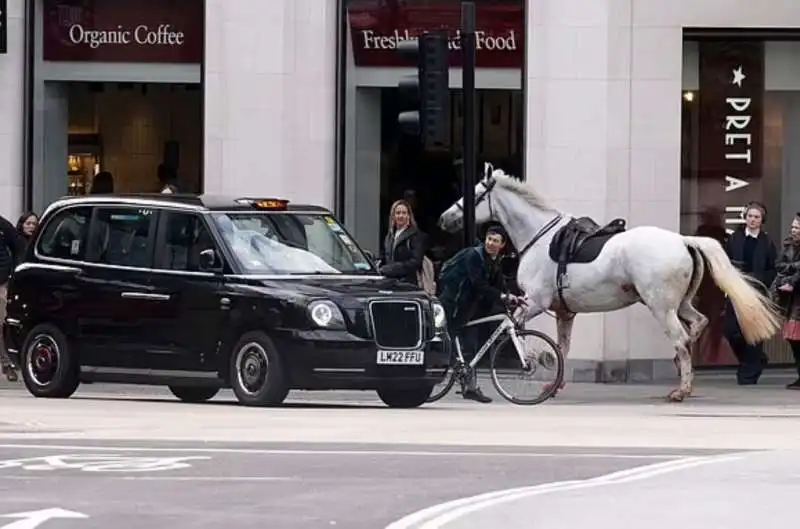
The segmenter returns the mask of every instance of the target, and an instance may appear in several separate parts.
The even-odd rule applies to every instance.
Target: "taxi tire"
[[[271,340],[264,332],[258,331],[244,333],[232,349],[229,368],[230,378],[230,385],[239,403],[246,406],[255,406],[259,407],[274,406],[282,404],[289,392],[288,378],[285,372],[282,358]],[[264,349],[269,363],[266,381],[261,389],[254,395],[250,395],[239,384],[237,361],[238,354],[243,347],[250,343],[256,343]]]
[[[416,408],[426,403],[433,390],[433,386],[419,386],[421,387],[403,388],[381,388],[377,390],[378,397],[390,408]]]
[[[80,384],[80,374],[79,365],[76,358],[71,354],[67,338],[54,324],[44,323],[36,326],[27,334],[22,349],[20,357],[20,368],[25,385],[29,392],[36,397],[43,398],[56,398],[63,399],[71,397],[75,392]],[[46,335],[54,342],[58,350],[58,358],[59,364],[53,379],[50,383],[45,386],[39,385],[31,379],[28,364],[28,357],[33,340]]]
[[[211,399],[219,393],[219,388],[200,386],[177,386],[171,385],[167,387],[173,395],[183,402],[192,403],[202,403]]]

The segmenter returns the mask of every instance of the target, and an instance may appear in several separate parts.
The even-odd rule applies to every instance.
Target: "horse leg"
[[[670,392],[667,398],[673,402],[680,402],[690,395],[692,390],[693,372],[691,357],[688,347],[689,339],[689,335],[681,322],[675,309],[669,309],[669,310],[657,312],[653,311],[654,315],[664,327],[665,333],[672,342],[676,352],[680,367],[680,374],[681,382],[679,387]]]
[[[564,312],[556,312],[557,326],[557,343],[566,364],[571,345],[571,335],[575,318],[575,314]],[[562,380],[557,391],[553,395],[554,398],[559,391],[563,389],[566,384],[566,380]],[[548,384],[548,390],[553,384]]]

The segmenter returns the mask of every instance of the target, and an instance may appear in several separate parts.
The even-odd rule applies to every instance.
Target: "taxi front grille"
[[[422,343],[423,324],[422,309],[419,303],[412,301],[372,301],[369,306],[374,341],[377,346],[383,349],[412,349],[419,348]]]

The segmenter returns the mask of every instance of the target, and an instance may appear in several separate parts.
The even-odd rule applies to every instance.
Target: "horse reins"
[[[552,219],[536,233],[533,237],[518,253],[519,259],[537,242],[541,239],[563,219],[564,215],[560,213]],[[485,180],[478,183],[484,187],[483,192],[478,196],[475,202],[475,208],[485,199],[488,201],[488,205],[490,212],[490,218],[494,217],[491,195],[491,193],[497,180],[492,179],[487,183]],[[456,204],[463,213],[463,206],[457,203]]]

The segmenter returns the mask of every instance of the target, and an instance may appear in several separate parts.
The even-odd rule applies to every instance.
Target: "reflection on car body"
[[[8,315],[2,329],[12,358],[20,365],[29,392],[40,397],[69,397],[83,380],[166,385],[182,400],[196,402],[210,399],[223,387],[231,387],[240,402],[250,405],[281,404],[290,389],[324,390],[339,389],[376,390],[385,403],[399,408],[423,405],[433,386],[442,380],[450,360],[442,306],[417,287],[380,276],[370,260],[328,210],[274,199],[243,199],[159,194],[65,198],[53,204],[44,214],[25,261],[16,269],[9,287]]]

